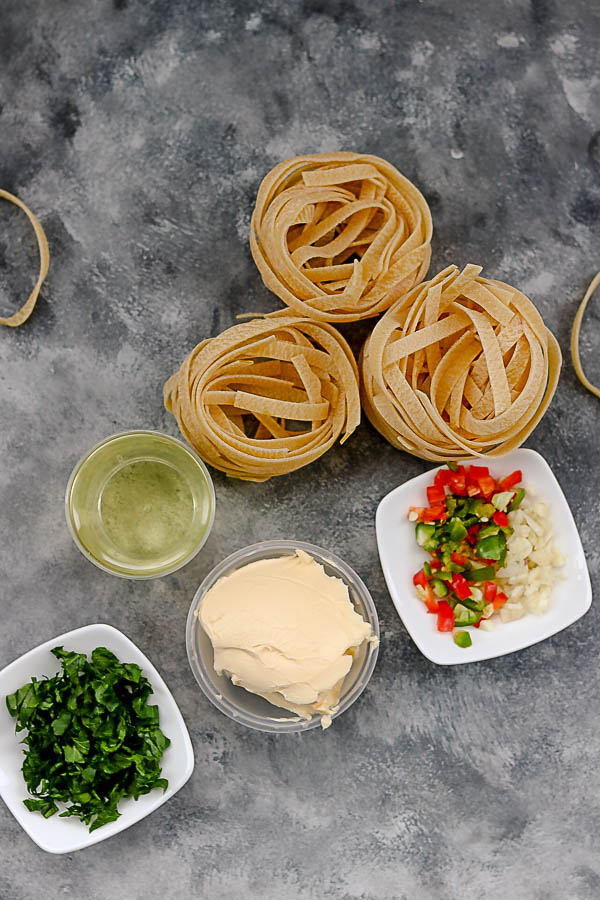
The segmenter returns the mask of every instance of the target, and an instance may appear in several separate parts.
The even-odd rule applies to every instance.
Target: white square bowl
[[[194,768],[193,750],[185,722],[169,689],[156,669],[130,639],[113,627],[105,624],[91,624],[58,636],[31,650],[0,671],[0,795],[21,826],[41,849],[54,854],[69,853],[93,845],[122,831],[152,812],[168,800],[187,782]],[[15,734],[15,720],[7,710],[5,698],[34,677],[52,676],[60,671],[60,662],[50,652],[52,648],[63,645],[66,649],[89,654],[97,647],[102,646],[113,652],[121,661],[138,664],[154,689],[149,701],[159,707],[161,729],[171,741],[162,758],[162,776],[168,779],[168,790],[156,789],[136,800],[129,798],[119,804],[120,818],[105,825],[90,834],[86,825],[74,817],[60,818],[58,813],[46,820],[39,812],[29,812],[22,802],[29,795],[21,772],[23,758],[22,733]]]
[[[565,579],[558,581],[551,594],[549,610],[542,616],[529,614],[518,620],[505,624],[499,623],[493,632],[469,628],[473,646],[465,649],[456,646],[451,635],[437,631],[437,616],[428,613],[416,594],[412,577],[430,556],[418,546],[415,537],[415,524],[407,521],[409,506],[426,506],[426,487],[433,483],[434,469],[410,480],[392,491],[381,500],[376,513],[376,534],[381,564],[389,591],[397,611],[412,639],[423,654],[434,663],[448,665],[480,661],[517,651],[547,638],[572,624],[586,613],[591,604],[592,595],[589,574],[580,538],[568,504],[556,479],[547,463],[538,452],[528,449],[519,449],[497,460],[473,459],[469,463],[487,465],[493,477],[502,477],[519,468],[523,474],[523,484],[534,488],[540,499],[548,504],[555,542],[566,558]]]

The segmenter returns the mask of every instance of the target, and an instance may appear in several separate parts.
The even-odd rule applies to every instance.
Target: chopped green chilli
[[[102,647],[96,648],[88,661],[87,655],[56,647],[51,652],[61,661],[62,671],[53,677],[41,681],[35,678],[5,699],[8,711],[16,720],[16,732],[28,731],[23,741],[26,746],[22,772],[31,797],[23,801],[26,807],[48,818],[59,811],[58,803],[67,804],[60,817],[76,816],[89,827],[90,832],[119,818],[118,804],[121,799],[132,797],[136,799],[156,788],[166,789],[169,783],[161,775],[160,761],[170,742],[159,727],[159,708],[147,702],[153,688],[138,665],[120,662],[112,652]]]
[[[454,642],[460,647],[465,649],[472,646],[472,641],[471,637],[467,632],[463,631],[456,631],[454,634]]]
[[[513,511],[519,508],[525,496],[525,491],[523,488],[519,488],[516,492],[514,498],[509,504],[507,508],[509,512]]]

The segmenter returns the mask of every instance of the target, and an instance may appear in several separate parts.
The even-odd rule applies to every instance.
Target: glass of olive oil
[[[101,569],[119,576],[131,578],[155,578],[174,572],[192,559],[205,543],[213,525],[215,510],[215,495],[211,478],[206,467],[193,450],[179,440],[158,432],[141,430],[121,433],[107,438],[91,449],[76,465],[68,482],[65,500],[67,523],[75,542],[83,554]]]

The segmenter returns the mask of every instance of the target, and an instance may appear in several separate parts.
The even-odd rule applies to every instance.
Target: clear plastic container
[[[214,668],[213,647],[196,614],[205,595],[219,579],[251,562],[293,554],[298,549],[303,550],[323,566],[326,574],[341,578],[348,587],[350,599],[358,613],[371,625],[374,635],[379,638],[379,624],[375,606],[367,587],[353,570],[339,557],[314,545],[300,541],[286,540],[274,540],[259,543],[246,547],[232,554],[215,567],[204,580],[195,594],[187,619],[186,640],[188,657],[192,671],[199,685],[208,698],[218,709],[237,722],[260,731],[280,733],[305,731],[321,725],[320,716],[316,715],[309,720],[303,719],[232,683],[227,676],[217,674]],[[364,641],[343,684],[336,718],[349,708],[366,687],[374,669],[378,653],[378,646]]]
[[[66,521],[73,539],[85,557],[101,569],[117,576],[139,579],[157,578],[172,573],[194,558],[205,542],[212,528],[215,511],[215,495],[211,478],[205,465],[193,450],[180,440],[156,431],[136,430],[110,436],[91,448],[77,463],[68,481],[65,498]]]

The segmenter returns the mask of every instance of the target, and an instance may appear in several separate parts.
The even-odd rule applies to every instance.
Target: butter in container
[[[242,549],[226,558],[207,575],[194,597],[188,617],[186,638],[189,663],[200,688],[216,707],[232,719],[248,727],[267,732],[295,732],[320,727],[325,729],[351,705],[365,689],[375,666],[380,639],[376,607],[366,586],[348,564],[331,552],[302,541],[278,540],[262,542]]]

